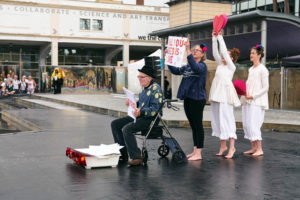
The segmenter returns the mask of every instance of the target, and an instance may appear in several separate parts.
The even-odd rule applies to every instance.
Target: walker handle
[[[179,100],[177,99],[164,99],[164,102],[177,102]]]

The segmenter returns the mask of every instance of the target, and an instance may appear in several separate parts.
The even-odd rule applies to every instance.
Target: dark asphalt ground
[[[63,111],[40,109],[24,109],[10,112],[39,126],[44,131],[36,132],[19,132],[15,134],[0,134],[0,200],[63,200],[86,199],[90,200],[141,199],[216,199],[258,200],[271,199],[300,199],[300,133],[263,132],[263,145],[265,156],[256,158],[242,155],[242,152],[250,148],[250,142],[243,139],[243,133],[239,132],[236,146],[237,152],[233,160],[228,160],[215,156],[219,147],[219,140],[211,135],[211,130],[206,130],[205,147],[202,161],[196,161],[178,165],[172,162],[170,153],[166,159],[161,159],[156,152],[160,144],[160,140],[153,140],[148,142],[149,159],[147,167],[129,167],[125,164],[121,164],[116,168],[106,168],[86,170],[75,165],[65,154],[66,147],[81,148],[88,147],[88,145],[109,144],[113,143],[110,128],[110,123],[114,118],[104,115],[74,110]],[[190,129],[169,129],[187,154],[192,150],[192,135]]]

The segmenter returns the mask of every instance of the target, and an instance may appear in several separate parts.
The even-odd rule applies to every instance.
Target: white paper
[[[135,123],[136,119],[134,115],[133,114],[136,108],[136,101],[135,96],[133,92],[129,90],[124,87],[123,86],[124,93],[125,91],[126,96],[129,101],[128,112],[128,116],[132,117],[134,120]]]
[[[183,37],[179,37],[169,36],[168,39],[167,52],[165,56],[165,64],[177,67],[181,67],[182,66],[183,58],[185,50],[185,44],[184,44],[187,40],[187,38]]]
[[[103,144],[99,145],[100,146],[94,145],[90,145],[89,148],[88,148],[74,149],[79,152],[87,154],[101,158],[102,158],[109,155],[119,155],[120,153],[120,149],[124,147],[119,145],[119,144],[116,143],[114,144],[107,145]]]

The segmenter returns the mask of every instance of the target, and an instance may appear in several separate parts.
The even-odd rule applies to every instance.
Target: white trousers
[[[261,133],[261,129],[264,119],[264,115],[265,113],[264,108],[263,110],[261,106],[252,105],[250,104],[246,104],[242,106],[242,116],[244,135],[245,133],[244,138],[248,139],[251,141],[253,141],[262,140]]]
[[[236,125],[233,110],[233,105],[228,104],[224,103],[214,102],[212,100],[211,105],[211,116],[212,136],[220,137],[220,140],[227,140],[231,138],[237,139],[236,130]]]
[[[34,92],[34,88],[28,88],[28,90],[27,94],[33,94]]]

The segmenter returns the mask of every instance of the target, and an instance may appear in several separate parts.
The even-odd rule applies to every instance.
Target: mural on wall
[[[114,92],[118,92],[116,85],[117,85],[116,81],[117,81],[115,69],[114,67],[61,67],[65,75],[63,82],[62,93],[89,93],[101,91]],[[41,81],[42,81],[41,85],[43,86],[41,89],[42,92],[51,92],[51,87],[52,85],[49,74],[52,74],[54,67],[42,67],[42,77]],[[123,70],[124,73],[121,73],[122,77],[126,75],[124,68]],[[122,80],[122,87],[125,84]],[[125,80],[125,77],[123,77],[120,79]],[[120,69],[117,70],[120,71]]]
[[[0,80],[1,82],[4,81],[4,80],[7,76],[7,74],[10,74],[11,78],[15,77],[14,76],[14,75],[18,75],[18,73],[16,73],[16,66],[12,65],[3,65],[5,66],[0,66]]]

